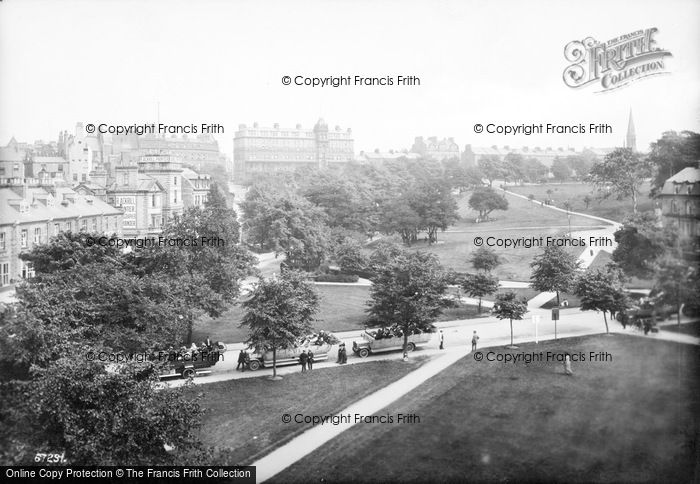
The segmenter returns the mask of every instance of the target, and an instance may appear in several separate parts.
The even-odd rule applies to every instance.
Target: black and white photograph
[[[700,476],[700,0],[0,0],[0,478],[3,482],[218,483],[695,483]]]

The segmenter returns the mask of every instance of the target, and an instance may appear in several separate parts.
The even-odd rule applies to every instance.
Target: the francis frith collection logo
[[[651,76],[668,73],[665,65],[664,58],[673,54],[657,46],[654,37],[658,30],[657,28],[643,29],[611,39],[605,42],[600,42],[591,37],[587,37],[581,41],[576,40],[568,43],[563,51],[567,61],[571,62],[564,71],[563,78],[566,85],[572,88],[578,88],[594,85],[601,87],[597,92],[605,92],[628,85],[632,82]]]

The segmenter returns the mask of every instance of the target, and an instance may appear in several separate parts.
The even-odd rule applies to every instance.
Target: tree
[[[498,319],[509,319],[510,323],[511,346],[513,346],[513,329],[512,320],[522,320],[527,311],[527,300],[523,297],[518,297],[517,294],[511,291],[508,291],[497,295],[493,310]]]
[[[370,317],[367,323],[374,326],[398,326],[404,335],[404,352],[408,347],[408,336],[416,331],[431,331],[431,324],[449,303],[445,295],[447,283],[444,271],[435,254],[420,252],[411,252],[400,254],[380,267],[371,287],[368,313]]]
[[[31,251],[23,253],[21,257],[24,261],[31,263],[37,275],[50,274],[63,270],[67,270],[79,266],[84,266],[94,263],[111,261],[115,262],[121,258],[122,250],[113,245],[94,243],[104,234],[93,234],[85,232],[60,232],[46,244],[34,245]]]
[[[420,230],[422,223],[421,217],[411,205],[409,198],[405,196],[396,199],[396,200],[385,205],[382,210],[383,230],[386,234],[398,233],[405,245],[410,246],[412,242],[416,241],[418,232]]]
[[[494,293],[498,289],[499,283],[498,278],[488,273],[478,273],[474,274],[467,274],[463,280],[462,287],[469,296],[478,298],[478,312],[481,313],[482,302],[482,298],[487,295]]]
[[[503,164],[503,171],[506,182],[508,178],[517,183],[521,183],[525,177],[525,160],[523,156],[519,154],[510,152],[505,156]]]
[[[536,256],[530,265],[533,270],[531,276],[531,287],[538,291],[547,292],[552,291],[556,292],[557,306],[560,306],[560,292],[568,292],[570,289],[580,264],[576,257],[557,245],[546,246],[540,255]]]
[[[480,271],[490,272],[500,264],[500,258],[493,250],[483,246],[482,246],[474,252],[470,260],[474,268]]]
[[[652,194],[656,195],[661,188],[666,180],[686,167],[692,167],[697,165],[697,160],[700,159],[700,134],[689,131],[683,131],[679,133],[672,131],[668,131],[663,133],[661,138],[651,144],[649,153],[647,157],[653,168],[652,189]]]
[[[192,245],[169,245],[148,247],[132,254],[128,259],[137,267],[136,273],[140,275],[158,274],[183,288],[182,296],[188,307],[204,312],[211,317],[218,317],[238,300],[240,288],[240,281],[254,272],[255,258],[239,244],[239,226],[235,211],[227,207],[226,200],[216,186],[212,185],[204,210],[198,207],[188,208],[178,220],[165,226],[162,234],[163,240],[176,241],[193,241]],[[187,322],[188,329],[187,344],[191,343],[195,313],[190,313]]]
[[[569,168],[578,179],[585,179],[595,161],[596,157],[594,153],[590,152],[590,150],[586,150],[580,155],[571,155],[566,157],[565,160]]]
[[[529,157],[524,160],[523,165],[523,175],[526,181],[534,183],[540,181],[546,177],[548,172],[548,168],[541,162],[537,159],[533,157]]]
[[[362,250],[362,245],[354,239],[347,238],[336,247],[335,253],[336,259],[342,271],[342,272],[350,274],[366,271],[369,261]]]
[[[284,349],[296,346],[298,339],[311,331],[313,318],[319,307],[319,298],[312,284],[308,283],[303,275],[295,271],[285,271],[278,279],[269,279],[261,278],[255,287],[250,298],[242,304],[246,312],[240,326],[247,326],[249,330],[249,336],[246,342],[256,348],[262,348],[273,351],[273,379],[277,379],[276,368],[276,354],[278,349]]]
[[[72,335],[72,339],[97,344],[103,344],[116,350],[127,351],[142,351],[156,342],[163,345],[180,345],[186,330],[185,322],[193,317],[194,309],[187,302],[184,287],[158,275],[138,276],[128,272],[123,266],[99,263],[43,275],[40,282],[26,284],[17,287],[18,308],[36,318],[46,330]],[[38,354],[44,350],[42,341],[34,341],[35,346],[32,351]],[[35,332],[31,330],[25,333],[28,341],[34,339]],[[53,354],[52,347],[45,349]]]
[[[261,248],[274,250],[276,255],[284,254],[287,262],[291,267],[312,270],[319,265],[330,251],[331,236],[326,223],[326,216],[323,210],[291,190],[284,190],[277,187],[265,188],[262,186],[250,188],[242,205],[247,235],[249,243],[259,244]]]
[[[508,210],[508,201],[504,198],[498,195],[495,190],[489,187],[476,189],[468,201],[469,207],[479,212],[479,220],[488,220],[490,213],[494,210]]]
[[[379,240],[376,245],[369,259],[369,269],[376,274],[401,256],[407,255],[407,251],[401,246],[392,242],[384,240]]]
[[[551,171],[555,179],[561,182],[565,181],[569,179],[571,175],[571,169],[569,165],[565,159],[558,157],[556,157],[553,162],[551,167]]]
[[[602,269],[589,269],[578,276],[574,284],[574,292],[581,300],[580,310],[587,310],[602,311],[606,329],[606,333],[609,333],[606,311],[613,318],[616,313],[624,311],[628,305],[628,299],[623,287],[624,277],[621,269],[613,265],[609,265]]]
[[[438,230],[445,230],[456,222],[459,217],[457,213],[457,204],[451,193],[450,186],[444,182],[423,182],[416,185],[409,198],[411,207],[419,217],[420,223],[420,227],[427,229],[429,245],[437,241],[437,234]]]
[[[47,368],[37,368],[31,382],[8,382],[12,392],[11,422],[4,422],[3,440],[8,439],[2,447],[6,457],[18,464],[32,460],[38,449],[63,450],[72,465],[175,465],[196,462],[195,454],[204,450],[199,440],[199,429],[204,411],[188,388],[159,389],[158,377],[152,364],[134,363],[126,365],[116,371],[108,372],[104,363],[86,360],[86,353],[92,349],[86,347],[81,351],[65,355]]]
[[[373,192],[366,179],[327,170],[314,169],[297,178],[300,184],[300,192],[305,198],[325,212],[328,226],[332,228],[341,227],[349,231],[357,232],[366,235],[370,233],[376,224],[376,208],[373,204]]]
[[[502,160],[496,155],[485,155],[480,158],[477,164],[480,171],[489,182],[489,187],[492,187],[493,181],[504,176],[505,168]]]
[[[647,160],[638,153],[628,148],[618,148],[606,155],[602,162],[594,164],[589,173],[587,180],[597,187],[602,198],[607,198],[614,195],[619,199],[630,198],[633,203],[633,212],[637,214],[638,200],[641,186],[645,179],[651,175],[651,168]]]
[[[612,260],[620,266],[629,277],[650,278],[654,272],[654,263],[666,250],[674,245],[677,234],[671,227],[659,227],[655,217],[650,211],[627,219],[621,228],[615,232],[614,236],[617,246],[612,255]]]
[[[681,325],[681,307],[684,303],[692,305],[697,300],[698,290],[698,269],[697,265],[689,264],[671,253],[667,253],[654,263],[654,290],[658,294],[657,301],[675,306],[677,314],[677,324]]]

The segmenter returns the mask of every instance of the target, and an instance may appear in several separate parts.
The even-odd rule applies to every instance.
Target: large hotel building
[[[272,127],[262,127],[255,123],[250,127],[241,124],[234,136],[234,179],[241,181],[248,180],[256,175],[284,171],[292,171],[300,167],[316,167],[323,168],[338,164],[351,162],[354,158],[354,142],[351,129],[343,130],[338,126],[330,130],[324,120],[320,119],[312,129],[305,129],[298,123],[295,128],[281,128],[277,123]]]

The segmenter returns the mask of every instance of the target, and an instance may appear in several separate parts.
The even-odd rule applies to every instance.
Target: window
[[[28,232],[26,229],[22,229],[21,232],[21,246],[22,248],[26,248],[28,245]]]
[[[122,184],[124,185],[128,185],[129,181],[128,174],[123,174],[122,177]]]
[[[82,182],[85,182],[86,180],[86,174],[82,174],[81,179]]]
[[[72,177],[73,177],[73,181],[78,181],[78,176],[77,174],[73,174]]]
[[[0,232],[0,250],[4,250],[6,249],[5,232]]]
[[[174,182],[173,182],[175,186],[177,186],[177,182],[178,180],[176,175],[174,178]]]
[[[177,191],[174,191],[173,196],[173,203],[177,203]]]
[[[67,221],[65,224],[65,229],[67,232],[71,232],[72,230],[72,223],[71,221]]]
[[[93,232],[97,232],[97,218],[93,218],[92,223],[92,230]]]
[[[81,223],[81,231],[87,231],[87,220],[85,219],[83,219]]]
[[[5,286],[9,284],[9,263],[3,263],[0,267],[0,286]]]
[[[157,207],[157,196],[158,195],[154,194],[152,196],[152,207]]]
[[[22,267],[22,278],[26,279],[34,277],[35,273],[33,268],[33,264],[30,262],[23,262]]]
[[[61,224],[57,223],[55,224],[54,225],[54,235],[58,235],[60,232],[60,225]]]
[[[35,228],[34,231],[34,243],[36,244],[40,244],[41,242],[41,228]]]

